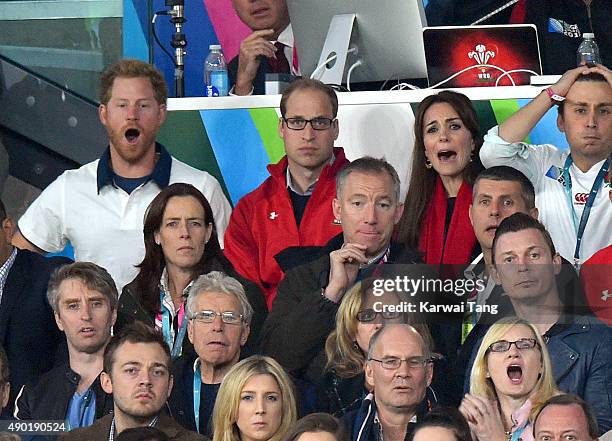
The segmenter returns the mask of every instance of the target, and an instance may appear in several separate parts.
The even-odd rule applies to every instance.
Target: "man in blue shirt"
[[[100,385],[99,376],[102,370],[104,350],[111,336],[111,328],[115,321],[118,294],[115,284],[106,270],[92,263],[86,262],[78,262],[63,267],[51,276],[47,295],[49,303],[53,309],[58,328],[65,333],[68,345],[69,363],[58,367],[41,376],[38,382],[26,384],[21,390],[16,400],[14,416],[18,419],[55,420],[65,420],[67,430],[91,425],[96,419],[112,411],[112,397],[104,392]]]

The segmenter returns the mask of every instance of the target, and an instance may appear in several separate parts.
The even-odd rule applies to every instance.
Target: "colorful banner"
[[[199,168],[207,170],[221,181],[233,206],[243,196],[258,187],[268,175],[267,165],[278,161],[284,155],[283,144],[278,132],[279,109],[272,107],[240,108],[238,103],[237,108],[188,110],[172,110],[158,138],[179,158]],[[402,182],[402,198],[407,189],[412,151],[414,115],[418,103],[405,100],[375,104],[376,100],[364,97],[363,101],[340,105],[338,114],[340,133],[336,145],[344,147],[349,160],[366,155],[386,158],[397,170]],[[501,100],[474,100],[473,104],[477,111],[483,134],[526,104],[529,99],[505,99]],[[551,109],[534,129],[527,140],[533,143],[552,143],[562,148],[567,148],[565,137],[556,127],[556,109]],[[175,100],[170,107],[176,106],[182,100]],[[371,96],[382,96],[372,92]]]

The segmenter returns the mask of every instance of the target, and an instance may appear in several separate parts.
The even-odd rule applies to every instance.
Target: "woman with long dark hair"
[[[469,218],[468,211],[472,196],[472,184],[476,176],[483,168],[479,158],[479,151],[483,141],[476,113],[470,101],[465,95],[450,91],[443,91],[437,94],[429,96],[420,103],[415,118],[415,142],[412,159],[412,171],[403,215],[398,226],[398,240],[414,248],[419,248],[427,264],[463,264],[468,262],[478,245]]]
[[[191,184],[175,183],[165,188],[153,199],[146,212],[143,229],[145,248],[145,256],[139,267],[140,271],[134,280],[123,289],[119,302],[117,322],[115,326],[116,332],[132,320],[139,320],[161,330],[175,358],[187,351],[194,351],[186,335],[187,318],[185,314],[185,303],[192,283],[199,275],[214,271],[221,271],[240,281],[254,310],[250,336],[245,349],[247,353],[253,349],[266,314],[265,299],[257,286],[238,275],[223,254],[218,241],[212,209],[204,195]]]

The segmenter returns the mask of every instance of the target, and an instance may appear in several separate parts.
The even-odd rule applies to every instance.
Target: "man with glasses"
[[[335,178],[338,171],[348,163],[341,148],[333,148],[339,132],[337,117],[338,103],[336,94],[330,87],[316,80],[303,79],[295,81],[282,95],[280,106],[279,133],[284,142],[286,155],[276,164],[267,166],[270,176],[256,189],[241,199],[235,208],[225,235],[225,254],[240,274],[258,284],[264,292],[269,309],[276,295],[277,286],[283,278],[283,271],[275,257],[288,247],[294,247],[322,245],[342,231],[332,212],[332,201],[335,195]]]
[[[360,408],[348,413],[345,417],[351,441],[402,441],[408,438],[415,425],[437,402],[435,394],[429,387],[433,377],[433,369],[431,349],[420,334],[412,326],[404,324],[386,324],[371,337],[365,369],[366,382],[372,386],[373,394],[369,394],[363,401]]]
[[[524,213],[515,213],[502,221],[497,227],[492,245],[493,275],[497,283],[501,284],[510,300],[515,314],[533,324],[544,337],[551,359],[555,381],[561,391],[579,395],[594,408],[601,431],[612,429],[612,379],[610,373],[612,362],[612,329],[593,317],[574,315],[567,311],[561,302],[555,276],[560,270],[561,260],[547,231],[539,221]],[[475,349],[472,354],[469,372],[475,356]]]
[[[247,299],[244,289],[237,280],[217,271],[200,276],[194,283],[187,301],[188,328],[188,337],[198,355],[195,360],[187,355],[180,357],[173,368],[175,383],[169,402],[174,418],[186,428],[207,435],[212,439],[211,417],[219,387],[228,370],[239,361],[242,346],[246,343],[250,330],[250,324],[253,310]]]

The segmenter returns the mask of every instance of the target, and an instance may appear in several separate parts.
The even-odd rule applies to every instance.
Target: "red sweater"
[[[241,198],[233,211],[224,238],[224,253],[239,273],[258,284],[264,293],[269,310],[276,295],[277,287],[284,275],[274,256],[288,247],[297,246],[317,246],[326,244],[331,238],[342,232],[341,226],[333,223],[334,219],[332,204],[336,191],[335,180],[337,172],[348,163],[342,148],[334,148],[335,159],[333,163],[324,167],[304,212],[299,228],[296,223],[288,188],[286,182],[287,156],[283,157],[277,164],[269,165],[268,170],[271,176],[252,192]]]

